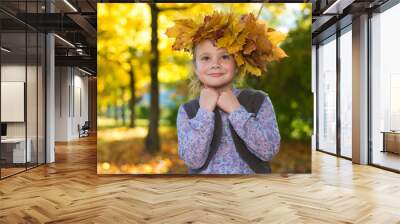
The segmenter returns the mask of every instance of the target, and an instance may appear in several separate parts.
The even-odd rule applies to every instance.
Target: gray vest
[[[229,123],[231,134],[234,141],[235,147],[239,155],[249,166],[255,173],[271,173],[271,169],[268,162],[262,160],[249,151],[245,143],[239,136],[236,132],[231,124]],[[256,114],[259,110],[266,96],[264,92],[256,90],[248,89],[243,89],[237,97],[239,102],[248,112]],[[197,169],[189,169],[189,173],[195,174],[199,173],[208,167],[209,163],[217,151],[222,133],[222,123],[221,116],[216,106],[214,110],[215,116],[215,121],[213,137],[210,146],[210,150],[207,158],[205,164],[201,168]],[[199,103],[199,98],[192,100],[185,104],[183,106],[185,110],[188,115],[189,119],[195,117],[200,106]]]

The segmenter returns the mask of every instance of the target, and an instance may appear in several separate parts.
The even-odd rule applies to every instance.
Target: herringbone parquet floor
[[[211,177],[143,176],[97,176],[96,171],[96,138],[90,137],[80,141],[56,145],[56,163],[39,167],[21,174],[0,181],[0,223],[211,223],[361,223],[400,223],[400,175],[372,167],[355,165],[348,161],[318,152],[313,152],[313,173],[309,175],[291,175]]]

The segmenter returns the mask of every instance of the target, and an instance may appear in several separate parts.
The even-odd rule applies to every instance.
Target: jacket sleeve
[[[178,143],[178,153],[180,158],[184,161],[187,166],[193,169],[197,169],[202,167],[206,161],[209,151],[214,129],[214,118],[215,114],[202,108],[199,109],[195,117],[189,119],[187,114],[182,104],[178,110],[177,121]]]
[[[271,160],[277,153],[279,150],[281,137],[279,131],[273,106],[268,95],[267,95],[264,100],[257,114],[247,112],[247,111],[242,105],[237,109],[231,113],[230,113],[228,118],[234,129],[241,138],[245,143],[248,149],[259,158],[262,160],[267,161]]]

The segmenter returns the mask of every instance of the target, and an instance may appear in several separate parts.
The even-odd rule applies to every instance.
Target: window
[[[340,145],[340,150],[341,156],[352,158],[352,38],[351,25],[343,30],[340,39]]]
[[[2,144],[0,144],[0,179],[9,176],[37,166],[41,164],[45,163],[45,67],[44,69],[46,55],[45,48],[45,34],[34,28],[28,26],[10,15],[0,12],[0,16],[3,20],[9,22],[0,24],[0,43],[1,51],[0,64],[1,98],[8,99],[8,104],[3,100],[0,106],[1,114],[5,115],[1,118],[2,132]],[[20,1],[17,8],[13,7],[21,16],[25,13],[38,13],[42,10],[40,6],[44,5],[44,1],[25,2]],[[0,7],[5,6],[13,6],[17,5],[11,1],[6,2],[0,1]],[[10,104],[18,109],[12,110]],[[15,98],[14,102],[9,100]]]
[[[400,92],[400,64],[398,58],[398,52],[400,52],[400,46],[397,41],[400,39],[400,33],[393,27],[398,27],[398,21],[400,21],[400,4],[399,4],[379,14],[374,14],[371,20],[371,42],[371,58],[372,62],[371,81],[371,97],[370,101],[371,107],[371,118],[372,162],[373,164],[397,170],[400,170],[400,139],[400,102],[399,98]]]
[[[336,39],[335,41],[336,36],[334,35],[325,42],[319,45],[318,52],[318,117],[318,149],[332,153],[336,153]]]

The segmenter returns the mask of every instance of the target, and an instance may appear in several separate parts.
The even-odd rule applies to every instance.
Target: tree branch
[[[173,7],[161,8],[159,8],[159,12],[162,12],[176,10],[184,10],[192,8],[194,5],[195,4],[190,4],[190,6]]]

